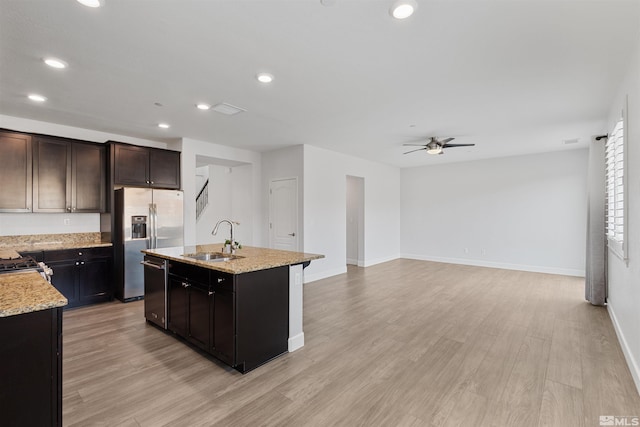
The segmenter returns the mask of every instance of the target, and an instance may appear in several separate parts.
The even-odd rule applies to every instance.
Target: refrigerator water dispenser
[[[147,236],[147,216],[131,216],[131,239],[146,238]]]

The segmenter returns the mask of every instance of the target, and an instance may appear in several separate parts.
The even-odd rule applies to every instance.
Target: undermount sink
[[[215,252],[196,252],[198,253],[185,254],[181,255],[184,257],[200,261],[213,262],[223,262],[243,258],[243,257],[230,254]]]

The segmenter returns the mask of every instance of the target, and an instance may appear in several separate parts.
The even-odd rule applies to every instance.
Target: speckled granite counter
[[[255,247],[250,247],[244,246],[236,251],[235,255],[242,258],[221,262],[202,261],[182,256],[185,254],[191,254],[199,252],[220,252],[221,244],[204,245],[166,248],[151,250],[143,250],[144,253],[201,267],[233,274],[238,274],[245,273],[283,266],[299,264],[318,259],[324,258],[324,255],[312,254]]]
[[[103,241],[100,231],[90,233],[49,234],[33,235],[0,236],[0,249],[11,249],[18,252],[29,251],[55,250],[112,246],[112,243]]]
[[[33,271],[24,271],[13,273],[0,275],[0,317],[4,317],[65,306],[68,302],[66,298],[61,294],[38,273]]]

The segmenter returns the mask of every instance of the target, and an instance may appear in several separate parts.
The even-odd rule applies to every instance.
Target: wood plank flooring
[[[64,312],[63,419],[65,426],[500,426],[599,426],[599,415],[640,416],[640,401],[606,310],[585,303],[582,278],[436,263],[401,259],[366,268],[349,267],[349,273],[304,285],[304,347],[243,375],[208,357],[144,322],[142,301],[124,304],[115,302]]]

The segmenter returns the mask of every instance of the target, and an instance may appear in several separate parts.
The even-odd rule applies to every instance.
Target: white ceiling
[[[336,0],[332,6],[323,6],[319,0],[110,0],[100,9],[87,8],[72,0],[0,0],[0,114],[8,115],[162,141],[184,137],[260,151],[296,144],[309,144],[401,167],[584,147],[592,136],[607,130],[606,115],[638,39],[640,4],[639,0],[527,0],[419,1],[418,11],[404,22],[390,18],[388,10],[393,0]],[[404,156],[402,143],[432,135],[456,138],[455,143],[476,143],[476,147],[450,149],[441,157],[419,152]],[[194,108],[197,102],[234,104],[248,110],[233,117]],[[54,70],[41,63],[48,54],[69,62],[67,70]],[[257,82],[254,75],[261,70],[275,74],[275,81],[267,86]],[[48,97],[46,104],[36,104],[25,97],[34,91]],[[158,122],[171,123],[171,129],[158,129]],[[565,145],[563,140],[578,138],[579,144]]]

